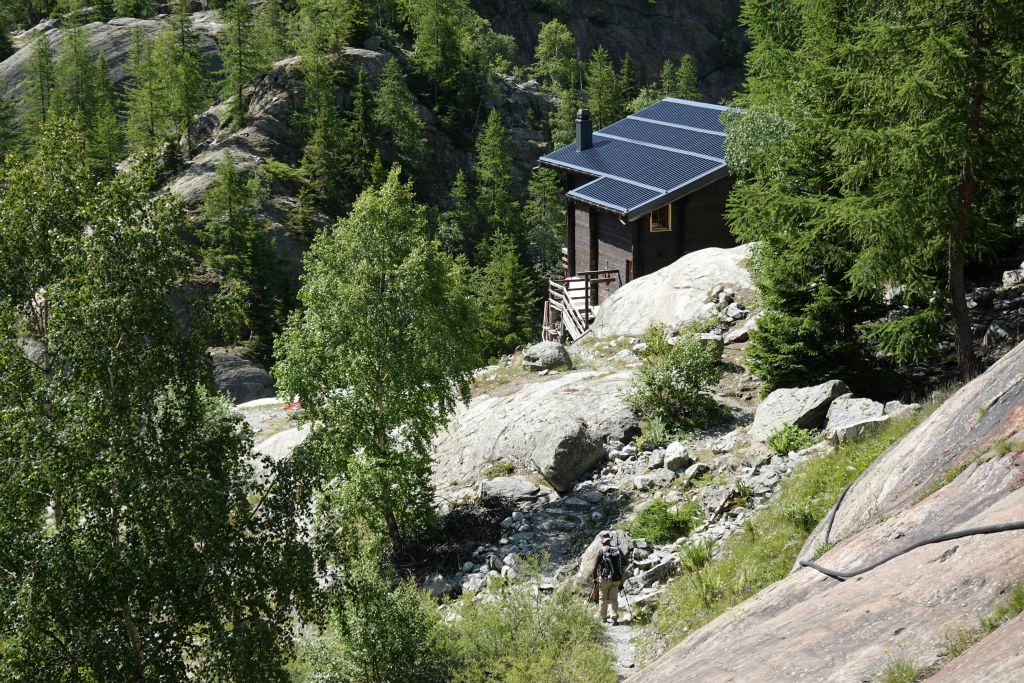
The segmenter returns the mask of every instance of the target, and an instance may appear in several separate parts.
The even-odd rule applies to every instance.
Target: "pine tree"
[[[174,117],[180,130],[185,136],[186,156],[191,155],[193,146],[191,126],[196,116],[202,112],[210,102],[209,90],[210,86],[206,62],[199,50],[199,37],[193,26],[190,11],[190,0],[177,0],[173,13],[169,20],[174,37],[173,48],[165,66],[170,70],[168,79]],[[171,44],[170,40],[166,45],[169,49]]]
[[[625,115],[625,104],[622,96],[621,83],[606,49],[599,47],[592,52],[586,67],[586,75],[587,91],[589,96],[588,105],[591,110],[595,129],[603,128],[620,119]]]
[[[247,179],[239,172],[229,152],[217,166],[217,178],[205,194],[202,207],[203,225],[198,232],[204,262],[215,270],[227,281],[226,286],[240,293],[244,308],[244,323],[249,329],[248,341],[255,356],[265,360],[269,358],[273,335],[279,329],[283,300],[282,283],[271,239],[262,220],[257,219],[267,189],[260,173],[254,173]],[[223,330],[230,339],[234,330]]]
[[[29,95],[26,99],[25,126],[29,138],[35,138],[39,129],[49,121],[52,98],[56,89],[56,69],[52,51],[45,35],[41,35],[35,39],[26,69],[29,81],[28,86]]]
[[[690,55],[684,54],[680,59],[679,65],[672,76],[671,85],[665,84],[664,96],[695,100],[700,96],[697,82],[697,75]]]
[[[173,103],[168,82],[168,71],[165,64],[161,63],[160,54],[167,54],[174,37],[168,32],[161,33],[156,40],[147,37],[136,26],[132,33],[132,41],[127,70],[130,79],[125,91],[126,125],[126,135],[129,146],[138,151],[150,149],[175,136],[175,125]]]
[[[438,237],[445,251],[454,256],[473,252],[470,246],[479,240],[479,222],[465,173],[459,169],[449,193],[449,208],[439,216]]]
[[[529,198],[524,207],[524,213],[528,229],[531,258],[540,274],[549,278],[562,278],[562,265],[561,250],[565,234],[565,222],[566,210],[564,188],[557,172],[548,168],[541,168],[534,172],[529,182]]]
[[[149,18],[154,17],[154,3],[150,0],[113,0],[113,12],[116,17],[124,17]]]
[[[14,46],[11,37],[11,21],[6,11],[6,8],[0,5],[0,61],[2,61],[15,52]]]
[[[512,352],[517,347],[530,339],[535,333],[533,314],[536,301],[536,289],[534,280],[522,262],[519,252],[513,240],[503,233],[497,232],[489,240],[486,251],[488,258],[480,272],[477,288],[480,299],[480,335],[486,357],[493,358]]]
[[[244,122],[247,105],[244,95],[244,90],[268,69],[267,60],[258,42],[259,38],[256,28],[255,17],[247,0],[230,0],[223,13],[226,26],[226,34],[220,51],[223,67],[220,72],[222,98],[231,98],[231,116],[233,124],[239,127]]]
[[[405,79],[397,59],[393,58],[387,61],[383,70],[379,87],[374,98],[374,121],[389,143],[395,159],[400,162],[404,171],[412,178],[420,167],[426,155],[425,125],[419,114],[416,102],[406,86]]]
[[[17,131],[15,127],[15,109],[13,104],[8,97],[6,84],[0,83],[0,168],[3,164],[3,161],[7,154],[14,151],[17,139]]]
[[[624,103],[629,103],[639,95],[636,70],[628,53],[626,54],[620,66],[619,73],[619,86],[621,101]]]
[[[346,174],[353,185],[357,187],[366,187],[370,182],[370,166],[376,150],[374,142],[377,136],[374,122],[373,97],[368,85],[368,76],[365,67],[360,67],[357,73],[356,83],[352,91],[353,103],[345,117],[343,125],[344,134],[341,141],[340,158]]]
[[[288,56],[290,52],[286,39],[286,17],[280,0],[267,0],[257,13],[255,33],[258,37],[258,43],[267,62],[274,63]]]
[[[491,110],[476,142],[476,161],[473,168],[475,183],[477,209],[483,222],[484,236],[499,231],[504,233],[519,248],[525,245],[520,207],[514,189],[512,175],[513,162],[507,134],[500,116],[496,110]]]

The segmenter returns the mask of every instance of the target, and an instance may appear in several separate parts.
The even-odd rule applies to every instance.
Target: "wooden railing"
[[[600,285],[617,283],[621,287],[621,274],[617,269],[584,271],[573,277],[549,281],[549,296],[545,304],[543,334],[545,340],[566,341],[575,341],[588,332],[597,312]]]

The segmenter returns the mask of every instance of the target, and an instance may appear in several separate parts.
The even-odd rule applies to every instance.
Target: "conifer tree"
[[[11,37],[11,22],[5,7],[0,4],[0,61],[2,61],[15,52],[14,46]]]
[[[406,86],[405,79],[397,59],[393,58],[387,61],[383,70],[379,88],[375,94],[373,117],[378,128],[384,135],[390,144],[395,159],[400,162],[404,171],[411,176],[415,175],[426,155],[425,125],[419,114],[416,102]]]
[[[498,111],[492,109],[476,143],[476,160],[473,168],[475,183],[477,209],[483,223],[485,235],[499,231],[512,240],[519,249],[525,245],[520,207],[515,195],[512,176],[513,163],[507,134]]]
[[[622,103],[630,103],[639,93],[638,88],[637,75],[630,56],[627,53],[624,57],[619,70],[619,89]]]
[[[536,289],[534,280],[522,261],[514,241],[502,232],[497,232],[488,239],[487,260],[480,272],[477,288],[480,308],[480,334],[486,358],[492,358],[509,353],[532,337],[535,330],[533,319],[534,306],[536,302]]]
[[[259,38],[256,28],[255,16],[247,0],[229,0],[223,12],[226,25],[226,34],[220,50],[223,67],[220,72],[222,98],[231,98],[231,117],[234,125],[239,126],[244,122],[247,104],[243,91],[267,70],[268,65],[267,60],[258,42]]]
[[[678,68],[673,64],[671,60],[667,60],[663,66],[661,80],[663,96],[694,100],[699,98],[696,72],[691,57],[685,53],[680,59]]]
[[[248,341],[257,357],[269,359],[273,335],[279,329],[283,300],[282,284],[271,239],[263,222],[258,217],[266,190],[264,181],[260,173],[254,173],[247,179],[239,172],[229,152],[217,166],[217,178],[205,194],[202,207],[203,225],[199,231],[203,260],[227,281],[226,286],[239,293],[244,305],[244,323],[249,329]],[[230,338],[234,331],[225,329],[224,334]]]
[[[17,138],[17,133],[14,122],[15,118],[15,109],[13,104],[8,97],[6,84],[0,83],[0,166],[3,166],[3,161],[7,154],[14,151]]]
[[[193,26],[190,9],[190,0],[177,0],[172,14],[169,20],[174,37],[173,44],[166,66],[169,70],[169,86],[174,114],[179,130],[184,133],[186,146],[185,155],[191,155],[193,144],[191,126],[196,116],[201,113],[210,102],[209,90],[210,86],[206,62],[199,50],[199,37]],[[172,44],[169,40],[166,45],[169,50]]]
[[[622,84],[607,51],[602,47],[598,47],[592,53],[586,67],[586,75],[587,91],[589,96],[588,105],[591,110],[595,129],[606,127],[623,117],[625,112],[622,94]]]
[[[564,188],[558,174],[553,169],[540,168],[533,173],[529,183],[529,198],[524,207],[524,214],[527,221],[531,259],[541,275],[551,278],[562,278],[562,268],[561,249],[565,234],[565,218],[566,212]]]
[[[113,12],[116,17],[124,17],[149,18],[154,17],[154,3],[150,0],[113,0]]]
[[[449,193],[449,208],[439,216],[438,238],[445,251],[453,256],[473,252],[469,245],[475,244],[479,237],[479,223],[468,182],[464,172],[459,169]]]
[[[289,50],[286,39],[286,16],[280,0],[267,0],[260,8],[256,16],[256,27],[255,32],[258,37],[258,43],[267,62],[274,63],[288,56]]]
[[[344,132],[341,142],[340,158],[346,174],[353,185],[357,187],[366,187],[370,181],[370,167],[376,150],[374,143],[376,137],[373,107],[373,96],[369,88],[367,70],[361,66],[357,71],[356,83],[352,91],[353,103],[345,117],[343,125]]]
[[[45,35],[41,35],[35,39],[26,69],[29,81],[28,86],[29,95],[26,99],[25,126],[30,138],[34,138],[38,130],[48,122],[50,114],[51,101],[56,89],[56,70],[52,51]]]
[[[125,91],[126,125],[126,135],[128,143],[133,149],[139,151],[153,148],[162,142],[173,137],[176,129],[174,118],[173,103],[169,86],[166,64],[161,63],[160,54],[167,54],[174,37],[168,32],[161,33],[155,40],[146,36],[136,26],[132,33],[132,41],[127,70],[130,79]],[[162,47],[158,50],[157,39]]]

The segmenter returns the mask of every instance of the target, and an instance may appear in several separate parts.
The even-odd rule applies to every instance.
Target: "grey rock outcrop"
[[[275,392],[273,379],[262,365],[227,349],[216,348],[209,350],[213,367],[214,380],[218,389],[229,394],[235,403],[244,403],[258,399],[274,397]]]
[[[479,497],[482,502],[499,499],[509,502],[514,502],[526,499],[533,499],[542,489],[538,486],[524,477],[513,476],[509,477],[498,477],[480,482],[479,489]]]
[[[712,291],[721,286],[727,286],[738,294],[748,296],[755,291],[746,264],[750,254],[751,245],[742,245],[731,249],[711,248],[699,250],[685,255],[673,263],[651,274],[640,277],[616,290],[601,306],[591,329],[595,337],[612,337],[641,334],[650,326],[657,323],[672,328],[700,318],[709,317],[716,308],[715,304],[710,302]]]
[[[497,463],[511,463],[522,470],[535,471],[558,492],[568,491],[579,477],[605,457],[604,442],[608,439],[627,440],[637,429],[637,419],[624,403],[621,395],[628,383],[629,373],[604,374],[574,371],[531,381],[509,395],[482,395],[474,398],[468,406],[459,409],[448,427],[437,439],[433,479],[439,489],[456,488],[474,483],[488,466]]]
[[[951,662],[945,663],[948,635],[960,628],[973,629],[1021,578],[1024,532],[1013,531],[962,538],[923,546],[900,555],[852,580],[838,582],[810,568],[801,568],[696,631],[638,675],[631,683],[663,683],[680,680],[787,680],[844,681],[877,680],[895,653],[923,669],[932,669],[933,681],[1019,681],[1022,618],[1000,627]],[[978,378],[957,391],[930,417],[883,453],[849,490],[834,518],[830,539],[837,544],[816,561],[824,566],[846,571],[862,567],[930,537],[955,530],[1020,520],[1024,515],[1024,460],[1021,415],[1024,411],[1024,346],[1018,346]],[[823,520],[806,541],[800,556],[811,559],[823,543],[828,520]],[[949,473],[966,469],[942,486]]]
[[[90,22],[81,27],[87,37],[93,55],[103,54],[114,86],[119,89],[123,87],[128,77],[126,66],[130,49],[132,31],[137,28],[145,37],[152,38],[169,25],[166,21],[159,19],[116,18],[106,22]],[[23,102],[28,95],[27,84],[28,73],[27,68],[33,48],[31,42],[27,42],[15,53],[0,63],[0,80],[6,84],[9,98],[16,103]],[[220,68],[217,44],[213,38],[222,27],[212,13],[203,12],[193,15],[193,25],[199,34],[199,50],[208,62],[212,71]],[[64,29],[43,23],[32,34],[44,34],[52,50],[58,55],[66,33]]]
[[[778,429],[788,424],[804,428],[813,428],[820,427],[833,400],[848,392],[847,386],[840,380],[832,380],[816,386],[792,389],[778,389],[769,394],[756,410],[754,420],[748,432],[752,441],[764,442]]]
[[[567,350],[562,344],[552,341],[543,341],[527,348],[522,355],[522,363],[524,367],[533,370],[539,370],[572,369],[572,361]]]

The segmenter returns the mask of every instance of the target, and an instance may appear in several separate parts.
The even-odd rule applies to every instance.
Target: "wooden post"
[[[643,228],[644,218],[638,218],[632,222],[633,234],[633,273],[634,279],[645,274],[644,254],[643,241],[645,236],[645,232]]]
[[[576,231],[575,206],[573,202],[570,198],[566,197],[566,235],[567,261],[567,269],[564,277],[571,277],[576,275]]]
[[[588,208],[588,217],[590,241],[589,271],[595,271],[599,269],[599,214],[592,208]],[[588,278],[587,282],[588,288],[588,299],[592,300],[592,305],[597,305],[598,301],[598,287],[597,283]]]

